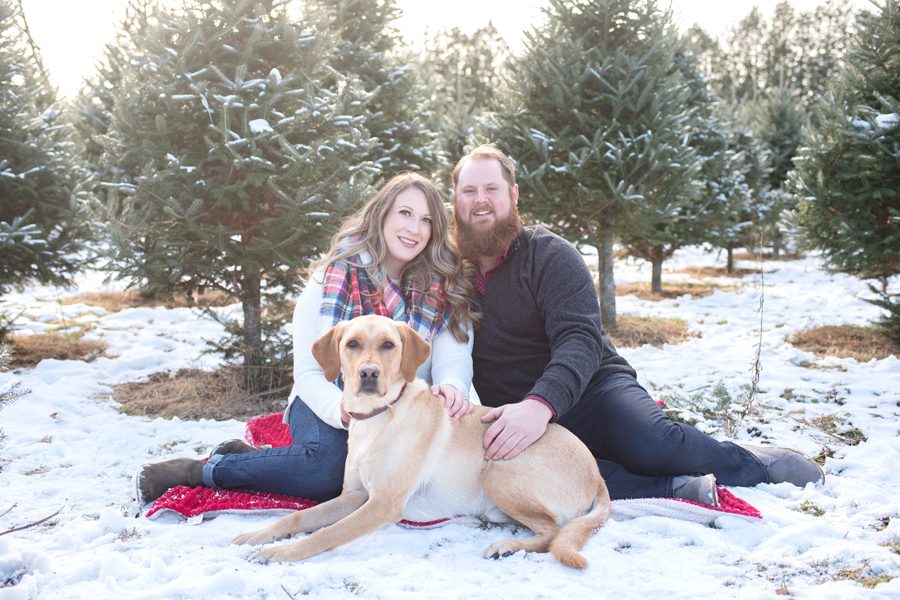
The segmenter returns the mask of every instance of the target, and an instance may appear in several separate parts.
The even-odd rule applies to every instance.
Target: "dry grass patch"
[[[284,389],[252,395],[243,389],[241,368],[223,368],[213,372],[194,369],[183,369],[172,375],[165,373],[152,374],[147,382],[119,384],[113,387],[113,399],[122,405],[119,410],[124,414],[168,418],[177,417],[188,420],[210,419],[217,420],[237,419],[246,420],[257,415],[273,413],[284,409],[288,390]]]
[[[107,346],[101,342],[76,339],[56,333],[39,333],[30,335],[16,335],[8,336],[6,340],[12,345],[12,356],[9,364],[10,368],[32,368],[45,359],[70,360],[82,360],[88,362],[102,355]]]
[[[888,583],[895,578],[889,574],[885,573],[876,574],[868,564],[855,568],[846,567],[840,570],[834,580],[848,580],[857,582],[867,589],[873,589],[883,583]]]
[[[900,348],[890,340],[883,336],[877,328],[852,325],[838,325],[812,328],[798,332],[788,339],[789,343],[802,350],[813,353],[818,357],[834,356],[841,358],[851,358],[861,361],[867,361],[873,359],[882,359],[892,355],[900,356]]]
[[[732,255],[734,260],[753,261],[759,260],[770,261],[785,261],[801,259],[804,255],[798,252],[781,252],[776,256],[771,253],[741,252],[736,252]]]
[[[623,296],[633,294],[642,300],[659,301],[666,299],[673,299],[688,294],[695,298],[701,298],[711,295],[715,290],[730,291],[738,290],[737,286],[714,284],[716,283],[663,283],[663,290],[661,294],[656,294],[651,291],[649,283],[635,283],[616,285],[616,296]]]
[[[659,348],[664,344],[677,344],[693,337],[698,337],[698,334],[688,331],[687,324],[685,320],[674,318],[642,317],[627,315],[617,315],[617,329],[608,333],[616,347],[625,348],[633,348],[648,344]]]
[[[193,304],[185,295],[179,295],[169,299],[161,299],[145,297],[134,291],[115,291],[87,292],[63,299],[60,304],[72,304],[81,303],[93,306],[99,306],[110,312],[117,312],[126,308],[145,307],[156,307],[177,308],[194,306],[209,307],[218,307],[230,305],[236,301],[233,296],[220,291],[210,291],[193,295]]]
[[[865,434],[851,423],[847,422],[845,424],[845,419],[835,413],[827,415],[822,415],[812,419],[809,424],[817,428],[826,434],[845,444],[854,446],[867,441]]]
[[[698,278],[713,277],[720,277],[741,278],[746,276],[760,273],[758,269],[735,267],[731,273],[727,272],[726,267],[687,267],[676,271],[682,273]]]

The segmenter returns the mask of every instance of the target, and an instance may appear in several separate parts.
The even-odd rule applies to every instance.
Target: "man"
[[[453,170],[455,216],[461,252],[477,266],[476,302],[484,317],[474,337],[474,384],[483,405],[495,407],[483,420],[492,422],[484,437],[486,459],[511,459],[544,434],[548,422],[555,421],[571,430],[593,451],[613,498],[674,497],[717,506],[716,483],[739,486],[788,481],[800,486],[825,480],[821,467],[797,452],[778,448],[742,447],[730,442],[719,442],[690,426],[671,421],[637,381],[634,369],[617,353],[600,325],[599,307],[591,275],[576,247],[542,227],[522,227],[517,208],[519,196],[513,161],[493,146],[480,146],[462,158]]]

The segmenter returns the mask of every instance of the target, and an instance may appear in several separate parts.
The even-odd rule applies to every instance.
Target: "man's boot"
[[[154,501],[164,494],[168,489],[181,485],[194,487],[203,485],[203,467],[207,461],[187,458],[179,458],[141,466],[134,477],[134,484],[135,498],[141,506]]]
[[[767,446],[757,446],[737,444],[752,454],[761,462],[769,477],[768,483],[777,483],[788,482],[799,487],[803,487],[808,483],[824,483],[824,472],[819,465],[798,451],[791,449]]]

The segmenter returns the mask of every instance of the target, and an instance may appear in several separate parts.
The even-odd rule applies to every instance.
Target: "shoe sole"
[[[146,502],[140,490],[140,476],[147,464],[143,464],[137,469],[132,477],[133,495],[134,498],[141,507],[145,506],[149,502]]]
[[[705,479],[711,484],[709,489],[712,502],[709,506],[717,508],[720,506],[719,501],[717,488],[717,484],[716,480],[714,476],[708,476],[703,478]]]

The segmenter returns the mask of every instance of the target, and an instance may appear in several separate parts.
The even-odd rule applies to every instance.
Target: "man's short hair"
[[[468,161],[478,159],[495,159],[500,163],[504,178],[510,187],[510,194],[516,183],[515,170],[515,166],[512,160],[503,152],[491,144],[484,144],[477,147],[459,159],[452,172],[452,181],[454,193],[458,184],[459,173],[462,168]]]

